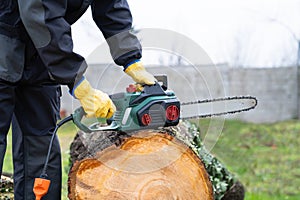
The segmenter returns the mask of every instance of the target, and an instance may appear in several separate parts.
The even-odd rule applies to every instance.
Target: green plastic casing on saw
[[[163,85],[162,86],[157,82],[154,86],[145,86],[142,92],[133,91],[127,90],[127,92],[109,95],[116,107],[116,111],[112,119],[107,120],[109,124],[108,126],[99,126],[98,123],[87,126],[81,123],[82,118],[85,114],[82,108],[77,109],[73,115],[73,120],[76,125],[83,131],[88,132],[111,130],[124,131],[124,132],[144,129],[155,129],[160,127],[173,126],[177,125],[179,123],[180,113],[180,103],[173,91],[169,90]]]

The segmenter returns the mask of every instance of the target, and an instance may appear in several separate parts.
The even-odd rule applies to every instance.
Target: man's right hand
[[[111,118],[116,110],[115,106],[107,94],[102,92],[102,91],[92,88],[89,82],[84,78],[79,82],[79,84],[73,88],[73,96],[77,98],[80,102],[83,108],[87,115],[86,114],[87,117],[106,118]]]

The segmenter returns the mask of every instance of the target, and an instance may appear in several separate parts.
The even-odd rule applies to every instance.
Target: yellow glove
[[[113,103],[107,94],[102,92],[99,90],[92,88],[89,82],[85,79],[78,85],[78,86],[74,88],[73,93],[75,97],[79,100],[82,106],[88,117],[107,118],[111,118],[113,115],[116,109],[115,105]]]
[[[156,80],[153,75],[146,71],[141,62],[142,61],[137,61],[130,65],[126,68],[125,73],[129,75],[136,83],[150,85],[154,85]]]

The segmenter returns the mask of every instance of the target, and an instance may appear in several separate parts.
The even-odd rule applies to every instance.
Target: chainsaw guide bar
[[[192,108],[193,112],[196,112],[201,114],[197,114],[190,116],[181,116],[181,119],[185,119],[206,118],[216,116],[239,113],[244,111],[248,111],[254,109],[257,105],[257,100],[255,97],[249,96],[236,96],[232,97],[227,97],[211,99],[193,101],[189,102],[185,102],[180,104],[183,110],[182,113],[184,114],[187,112],[186,109],[191,106],[197,106]],[[222,111],[218,111],[218,109],[220,110]]]

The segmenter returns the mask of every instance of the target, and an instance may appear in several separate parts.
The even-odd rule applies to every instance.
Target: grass
[[[235,174],[241,182],[245,185],[247,190],[246,195],[246,200],[300,200],[300,121],[295,120],[271,124],[256,124],[246,123],[238,121],[229,120],[224,123],[221,136],[218,138],[217,142],[211,152],[219,158],[231,172]],[[67,199],[67,175],[69,168],[68,162],[69,156],[69,146],[77,130],[73,124],[70,123],[60,128],[58,134],[61,142],[61,146],[63,157],[63,199]],[[6,156],[4,168],[4,172],[12,172],[11,151],[11,144],[9,141],[8,150]],[[197,122],[201,130],[201,133],[204,133],[209,125],[210,120],[201,120]]]
[[[287,199],[292,200],[300,199],[300,137],[300,121],[289,121],[272,124],[257,124],[245,123],[237,121],[225,121],[224,127],[220,136],[211,152],[219,158],[224,163],[227,168],[237,176],[246,187],[247,191],[246,196],[246,200],[283,200]],[[201,133],[205,133],[205,131],[209,125],[209,120],[200,120],[199,123]]]

